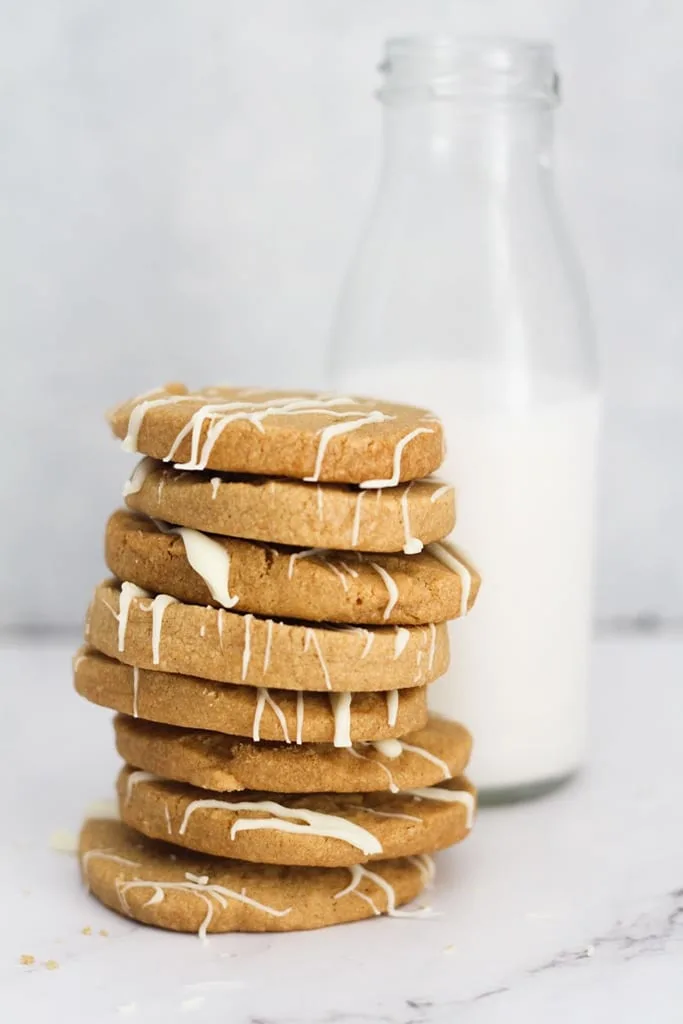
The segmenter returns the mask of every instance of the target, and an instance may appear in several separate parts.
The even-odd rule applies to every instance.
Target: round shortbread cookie
[[[138,668],[121,663],[91,648],[83,647],[74,658],[74,681],[77,692],[93,703],[148,721],[264,740],[306,743],[360,742],[401,736],[427,725],[426,687],[418,687],[375,693],[358,693],[339,696],[332,693],[302,692],[212,682],[200,678]]]
[[[105,561],[114,575],[152,592],[169,594],[180,601],[284,618],[335,623],[413,625],[440,622],[463,615],[473,606],[479,587],[479,576],[461,559],[449,565],[441,560],[447,548],[437,543],[416,555],[346,553],[315,549],[288,549],[251,541],[209,535],[186,527],[175,528],[127,510],[115,511],[108,521],[105,538]]]
[[[373,863],[372,870],[360,867],[331,869],[269,866],[208,857],[147,839],[117,820],[89,819],[83,825],[78,848],[83,879],[92,893],[110,909],[145,924],[181,932],[196,932],[202,937],[209,933],[232,932],[282,932],[318,928],[396,912],[395,908],[414,899],[433,878],[433,862],[426,856]],[[397,917],[420,912],[397,911]]]
[[[293,624],[178,602],[166,595],[153,596],[132,584],[107,581],[97,587],[86,619],[86,640],[103,653],[131,665],[219,681],[256,686],[272,686],[288,690],[377,691],[425,685],[444,673],[448,665],[448,636],[446,624],[412,627],[332,627]]]
[[[220,475],[211,472],[181,471],[147,457],[138,464],[123,492],[126,503],[131,509],[165,521],[215,534],[295,546],[378,552],[416,551],[422,545],[441,540],[451,532],[455,523],[455,500],[452,486],[436,479],[420,480],[375,491],[342,484],[311,484],[284,478]]]
[[[150,838],[161,839],[204,853],[262,863],[324,867],[339,867],[402,856],[432,853],[463,840],[471,828],[475,799],[473,787],[463,778],[446,780],[438,787],[426,787],[400,793],[336,794],[284,794],[268,792],[218,793],[161,778],[126,766],[122,769],[117,784],[121,820]]]
[[[127,401],[110,412],[108,419],[115,435],[123,439],[123,449],[171,462],[178,468],[201,470],[207,468],[235,472],[289,477],[298,479],[360,484],[372,487],[393,486],[403,481],[424,477],[438,468],[444,457],[443,427],[436,417],[422,409],[369,399],[323,394],[222,387],[190,392],[182,385],[171,385]]]
[[[349,793],[413,789],[437,784],[464,771],[471,751],[471,737],[463,726],[432,715],[426,727],[401,739],[386,740],[355,747],[336,747],[329,745],[293,745],[254,741],[203,731],[195,731],[152,723],[119,715],[115,720],[117,753],[130,765],[163,778],[214,791],[267,790],[276,779],[278,791],[284,793]]]

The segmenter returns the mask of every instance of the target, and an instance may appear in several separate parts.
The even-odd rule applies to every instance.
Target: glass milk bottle
[[[452,624],[452,670],[431,689],[431,708],[464,721],[475,735],[471,775],[487,800],[517,799],[547,790],[575,772],[584,757],[593,552],[595,471],[599,405],[594,346],[580,275],[560,217],[554,193],[551,153],[552,116],[559,96],[551,46],[522,40],[436,38],[400,38],[387,42],[380,98],[383,106],[384,156],[377,201],[342,294],[332,341],[332,378],[337,389],[422,404],[443,418],[449,448],[442,475],[456,484],[457,522],[452,541],[471,557],[484,579],[472,616]]]

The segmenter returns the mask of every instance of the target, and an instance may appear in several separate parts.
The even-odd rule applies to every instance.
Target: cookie
[[[208,605],[263,615],[334,623],[412,625],[440,622],[465,614],[476,600],[480,577],[462,560],[447,562],[438,557],[443,545],[433,545],[418,554],[350,554],[317,549],[290,549],[258,542],[214,536],[184,527],[175,528],[127,510],[118,510],[108,520],[105,539],[105,561],[114,575],[153,592],[168,594],[186,603]]]
[[[433,877],[433,865],[429,857],[382,861],[369,869],[361,867],[330,869],[269,866],[203,856],[142,837],[119,821],[92,819],[85,822],[80,835],[79,856],[84,881],[96,898],[113,910],[145,924],[181,932],[197,932],[201,938],[208,933],[233,932],[283,932],[317,928],[359,920],[385,913],[396,916],[409,916],[420,911],[396,911],[397,907],[416,898]]]
[[[123,664],[85,646],[74,657],[74,680],[76,691],[93,703],[153,722],[250,737],[256,740],[281,740],[294,743],[353,743],[401,736],[427,725],[426,688],[419,687],[375,693],[344,694],[340,700],[332,693],[299,692],[215,683],[195,677],[142,669]],[[375,776],[385,774],[376,769]]]
[[[422,409],[368,399],[311,392],[293,392],[238,388],[210,388],[190,393],[183,385],[171,385],[121,404],[108,415],[113,434],[123,439],[124,449],[173,463],[177,468],[199,470],[208,468],[232,472],[282,476],[304,480],[352,483],[377,488],[423,477],[437,469],[444,457],[443,427],[436,417]]]
[[[97,587],[86,621],[86,640],[96,649],[127,664],[224,682],[257,686],[271,686],[287,690],[378,691],[423,685],[443,675],[448,665],[448,636],[446,624],[412,627],[330,627],[288,623],[178,602],[166,595],[153,596],[132,584],[107,581]]]
[[[437,479],[419,480],[373,491],[343,484],[311,484],[289,479],[181,471],[147,457],[138,464],[124,487],[123,497],[131,509],[168,522],[220,535],[301,547],[318,547],[375,552],[417,552],[422,546],[446,537],[455,525],[454,487]]]
[[[121,820],[150,838],[161,839],[211,855],[231,857],[261,863],[323,867],[339,867],[395,857],[431,853],[463,840],[470,830],[475,800],[473,788],[462,778],[447,780],[437,787],[429,787],[393,794],[282,794],[269,792],[219,793],[163,779],[149,773],[124,767],[117,784]]]
[[[413,789],[432,785],[462,773],[469,759],[471,740],[467,730],[460,725],[432,715],[426,727],[399,739],[386,740],[354,747],[309,744],[300,746],[268,742],[254,742],[243,738],[156,724],[119,715],[115,719],[116,747],[123,760],[136,768],[167,779],[214,791],[267,790],[275,784],[281,793],[309,793],[316,792],[349,793]]]

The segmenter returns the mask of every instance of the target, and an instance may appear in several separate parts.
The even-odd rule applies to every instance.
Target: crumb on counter
[[[100,929],[98,934],[103,937],[108,937],[109,933],[107,929],[101,928],[103,929]]]
[[[81,934],[89,936],[90,935],[92,935],[92,929],[90,926],[86,926],[81,929]]]
[[[55,959],[50,959],[45,962],[45,966],[47,970],[55,970],[59,968],[59,964]]]
[[[35,957],[30,954],[22,954],[19,958],[20,964],[25,965],[30,965],[35,963]]]

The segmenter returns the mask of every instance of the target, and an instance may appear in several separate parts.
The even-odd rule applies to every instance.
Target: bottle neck
[[[461,101],[432,100],[424,102],[386,105],[384,109],[384,180],[411,179],[415,182],[451,178],[456,175],[481,187],[503,187],[524,178],[529,184],[546,176],[551,167],[552,127],[552,109],[544,103],[469,103]]]

